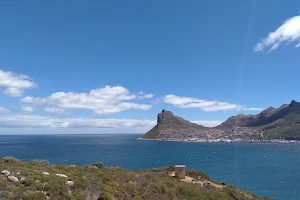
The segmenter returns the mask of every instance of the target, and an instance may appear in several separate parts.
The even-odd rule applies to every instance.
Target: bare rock
[[[12,182],[19,182],[18,178],[14,176],[8,176],[7,179]]]
[[[72,187],[74,184],[74,182],[72,181],[66,181],[65,184],[70,187]]]
[[[43,175],[51,175],[47,172],[42,172]]]
[[[56,174],[56,176],[64,178],[67,178],[67,176],[63,174]]]
[[[9,176],[11,173],[9,170],[4,170],[0,172],[2,173],[1,174],[5,177]]]

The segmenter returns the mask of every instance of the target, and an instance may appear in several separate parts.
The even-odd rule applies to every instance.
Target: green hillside
[[[0,182],[0,200],[44,200],[42,199],[62,200],[152,200],[164,199],[191,200],[201,199],[206,200],[254,200],[262,199],[248,192],[240,190],[233,186],[223,186],[220,188],[208,185],[194,184],[190,182],[184,182],[177,178],[169,176],[168,173],[175,169],[172,167],[168,167],[160,169],[138,170],[125,170],[119,167],[114,168],[104,167],[102,163],[96,163],[86,166],[64,165],[51,165],[46,161],[41,161],[23,162],[11,157],[0,158],[0,169],[1,173]],[[221,184],[212,180],[206,175],[200,172],[194,171],[188,171],[186,174],[198,180],[207,180],[215,184]]]

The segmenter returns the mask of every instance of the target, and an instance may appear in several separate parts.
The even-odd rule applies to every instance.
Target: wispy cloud
[[[34,108],[31,106],[22,105],[21,108],[21,109],[23,112],[27,112],[30,113],[34,111]]]
[[[7,72],[5,71],[0,70],[0,87],[7,88],[4,90],[4,94],[9,96],[12,97],[18,97],[23,96],[24,90],[27,89],[37,87],[37,84],[34,82],[32,80],[29,76],[20,74],[18,74],[8,71]]]
[[[152,94],[145,94],[138,97],[140,99],[150,99],[154,97],[154,95]]]
[[[92,110],[96,114],[103,115],[107,115],[121,112],[130,109],[147,110],[151,109],[152,105],[146,104],[141,104],[131,101],[138,99],[141,97],[145,98],[145,94],[135,94],[130,92],[127,88],[120,86],[107,86],[91,90],[89,93],[60,92],[54,93],[47,97],[46,98],[32,97],[27,96],[20,101],[22,105],[37,106],[43,106],[52,107],[45,110],[49,112],[66,110],[73,109],[79,109]],[[151,95],[147,95],[148,97]]]
[[[294,46],[297,47],[295,48],[300,47],[300,14],[299,16],[295,16],[287,20],[278,28],[273,32],[270,33],[267,37],[263,39],[255,46],[254,51],[259,52],[257,51],[262,51],[265,49],[269,49],[268,52],[274,51],[282,45],[287,44],[289,44],[293,42],[297,42],[299,43]]]
[[[171,104],[179,108],[197,108],[202,110],[203,111],[208,112],[219,111],[238,110],[256,110],[261,108],[247,108],[243,106],[235,104],[225,102],[217,101],[211,101],[200,99],[189,97],[184,97],[173,95],[167,95],[163,97],[163,102],[169,104]]]

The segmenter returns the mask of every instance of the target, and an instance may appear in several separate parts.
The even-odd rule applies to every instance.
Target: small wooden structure
[[[175,165],[175,176],[180,178],[183,179],[185,178],[186,174],[186,166],[184,165]]]

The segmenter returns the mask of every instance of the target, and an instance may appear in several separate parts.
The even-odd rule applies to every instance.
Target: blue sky
[[[255,114],[270,106],[277,107],[294,99],[300,101],[300,95],[298,85],[300,53],[300,1],[290,0],[288,4],[279,0],[271,1],[250,0],[242,1],[237,0],[227,1],[214,0],[196,1],[94,1],[74,1],[32,1],[20,2],[8,1],[0,3],[0,88],[0,125],[2,132],[8,132],[16,127],[28,128],[28,132],[44,130],[51,132],[78,132],[92,128],[94,132],[143,132],[155,124],[156,116],[162,109],[167,109],[184,118],[204,124],[215,124],[239,113]]]

